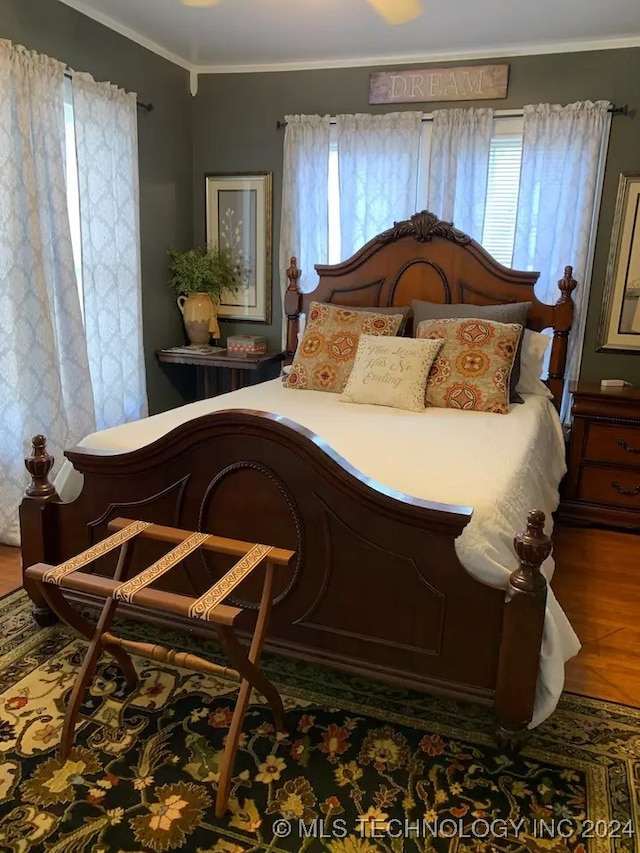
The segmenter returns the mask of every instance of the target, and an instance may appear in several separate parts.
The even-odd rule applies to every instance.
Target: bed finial
[[[564,269],[564,273],[563,278],[558,281],[558,287],[561,293],[560,297],[557,304],[560,304],[568,302],[573,302],[572,294],[577,286],[577,282],[573,277],[573,268],[571,265],[567,265]]]
[[[287,319],[286,350],[286,363],[290,363],[296,351],[299,326],[299,318],[301,311],[301,294],[299,288],[299,281],[302,271],[298,268],[296,256],[292,256],[290,260],[290,265],[286,271],[288,281],[288,285],[284,299],[284,308]]]
[[[517,748],[532,718],[540,663],[540,650],[543,636],[547,594],[547,581],[540,568],[552,550],[551,539],[544,533],[545,513],[539,510],[529,511],[525,532],[514,536],[514,545],[520,565],[510,576],[506,592],[502,636],[500,647],[495,697],[495,704],[498,720],[497,736],[500,746],[510,750]]]
[[[286,271],[289,282],[288,290],[292,289],[296,291],[298,290],[298,281],[302,272],[297,265],[297,258],[293,255],[290,259],[290,267]]]
[[[545,515],[541,510],[532,510],[528,515],[526,529],[524,533],[517,534],[514,539],[514,546],[520,562],[520,567],[512,573],[510,581],[512,587],[528,592],[535,592],[546,587],[546,580],[541,572],[541,565],[551,553],[552,547],[550,538],[544,533]]]
[[[33,498],[44,499],[50,499],[57,496],[55,488],[49,481],[48,476],[54,464],[54,458],[47,452],[45,435],[37,435],[32,438],[32,455],[25,458],[25,465],[32,479],[26,490],[26,495]]]
[[[564,270],[563,278],[558,281],[560,296],[554,308],[553,340],[549,362],[549,371],[547,384],[553,395],[553,402],[556,408],[560,413],[563,395],[568,348],[568,340],[573,321],[574,307],[573,292],[579,284],[573,277],[573,266],[567,265]]]

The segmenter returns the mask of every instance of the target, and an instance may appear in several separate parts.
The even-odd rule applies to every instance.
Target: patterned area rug
[[[636,834],[640,829],[640,711],[567,695],[551,719],[536,731],[518,756],[502,755],[491,740],[492,720],[487,711],[272,658],[265,659],[265,670],[281,688],[287,713],[287,734],[275,732],[269,710],[257,699],[249,709],[234,773],[230,813],[219,822],[212,813],[221,753],[235,698],[233,682],[136,659],[141,681],[138,691],[127,695],[120,672],[105,658],[85,699],[82,721],[70,759],[62,766],[56,755],[63,712],[85,645],[62,626],[41,630],[32,622],[27,595],[18,591],[0,601],[0,851],[15,853],[135,853],[178,850],[206,853],[245,853],[249,851],[322,851],[330,853],[400,853],[404,851],[575,853],[640,850]],[[140,640],[154,638],[154,629],[129,623],[117,628]]]

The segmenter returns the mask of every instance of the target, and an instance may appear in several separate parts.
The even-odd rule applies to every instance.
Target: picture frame
[[[229,250],[242,283],[237,292],[222,292],[217,315],[222,320],[238,320],[265,323],[271,323],[272,261],[272,172],[255,172],[230,174],[226,173],[205,175],[206,206],[206,238],[208,247],[218,247]]]
[[[598,340],[598,351],[640,353],[640,172],[620,173],[609,256],[605,278],[605,288]]]

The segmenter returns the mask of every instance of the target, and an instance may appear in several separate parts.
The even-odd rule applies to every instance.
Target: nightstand
[[[229,389],[233,391],[252,383],[252,380],[264,378],[265,370],[268,366],[280,363],[284,358],[284,352],[258,354],[254,355],[229,355],[226,349],[222,349],[209,353],[198,352],[195,348],[190,352],[188,346],[157,351],[156,355],[159,361],[165,363],[194,366],[202,371],[204,398],[209,398],[217,395],[220,391],[220,384],[218,378],[218,370],[224,370],[229,372]]]
[[[573,421],[569,447],[568,472],[563,485],[563,495],[558,515],[565,519],[640,530],[640,388],[632,386],[604,389],[597,383],[581,383],[573,389]]]

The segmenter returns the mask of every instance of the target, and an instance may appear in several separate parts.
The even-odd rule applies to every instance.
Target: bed
[[[580,646],[548,585],[553,570],[548,533],[565,464],[562,432],[555,408],[562,394],[567,344],[573,313],[571,267],[565,269],[556,306],[539,303],[533,290],[538,274],[502,268],[476,242],[426,211],[382,233],[341,265],[316,267],[320,282],[312,294],[298,292],[299,269],[291,264],[285,304],[289,356],[295,352],[300,320],[312,301],[362,307],[409,305],[416,298],[434,302],[484,305],[532,301],[528,324],[533,330],[553,329],[548,384],[554,400],[532,394],[505,415],[428,408],[423,414],[340,402],[338,395],[284,388],[278,379],[90,436],[65,454],[74,471],[58,492],[47,477],[53,463],[40,436],[26,464],[33,478],[21,507],[23,566],[39,562],[57,564],[106,536],[109,519],[124,516],[253,541],[267,541],[297,551],[293,565],[278,577],[268,647],[276,653],[405,686],[494,707],[500,736],[511,738],[551,714],[563,686],[564,663]],[[181,575],[164,580],[165,589],[198,596],[226,566],[200,555],[189,558]],[[239,589],[235,601],[255,608],[261,578]],[[45,624],[52,616],[26,579],[38,622]],[[135,553],[142,565],[159,556],[144,547]],[[109,575],[114,566],[106,557],[98,571]],[[149,620],[165,626],[167,619],[151,614]]]

